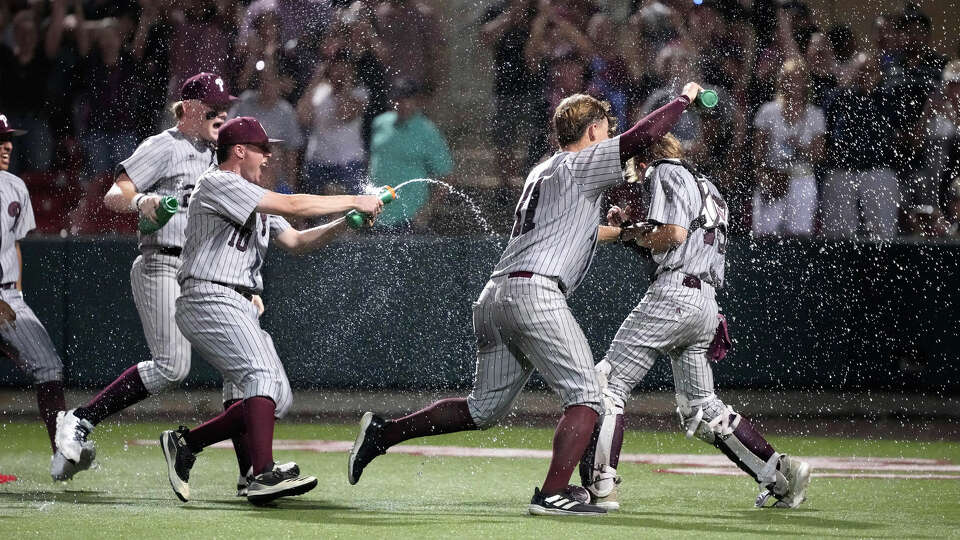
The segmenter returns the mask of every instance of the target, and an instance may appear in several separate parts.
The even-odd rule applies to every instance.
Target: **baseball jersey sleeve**
[[[25,185],[18,192],[21,206],[20,213],[13,230],[14,238],[18,241],[25,237],[28,233],[36,227],[35,218],[30,197]]]
[[[695,190],[695,181],[686,170],[678,166],[658,166],[647,180],[646,186],[646,194],[648,198],[648,206],[647,221],[663,224],[675,225],[688,229],[697,211],[693,206],[695,201],[699,201],[700,197],[699,192]],[[686,181],[689,175],[690,181]]]
[[[285,231],[291,228],[291,225],[284,217],[275,215],[269,215],[269,223],[270,237],[274,238]]]
[[[264,188],[252,183],[233,173],[207,175],[200,181],[205,184],[196,191],[202,194],[201,202],[238,225],[243,225],[255,211],[257,206],[262,198],[268,191]]]
[[[169,161],[173,152],[173,141],[165,132],[148,138],[141,143],[130,157],[118,164],[115,171],[115,176],[119,176],[120,172],[124,172],[129,176],[137,190],[142,192],[150,188],[164,176]]]
[[[590,146],[573,155],[569,165],[573,180],[579,187],[584,196],[591,200],[597,200],[604,190],[613,185],[623,182],[623,171],[620,158],[619,137],[615,137]]]

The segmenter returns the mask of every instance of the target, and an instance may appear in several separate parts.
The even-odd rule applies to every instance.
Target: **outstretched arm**
[[[275,237],[274,241],[288,252],[299,254],[318,249],[324,246],[345,229],[345,218],[339,218],[331,222],[317,227],[301,231],[291,228],[285,230]]]
[[[620,136],[620,152],[621,162],[625,164],[627,160],[634,156],[643,148],[649,145],[667,133],[676,124],[685,108],[696,99],[698,92],[702,89],[697,83],[689,82],[685,86],[681,95],[672,101],[647,115],[627,131]]]
[[[382,202],[376,195],[362,195],[354,196],[350,195],[324,196],[304,194],[287,195],[274,192],[266,192],[255,209],[260,212],[287,217],[300,218],[316,217],[356,210],[360,212],[376,216],[382,207]]]

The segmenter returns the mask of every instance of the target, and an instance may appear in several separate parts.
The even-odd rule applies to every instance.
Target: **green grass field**
[[[939,538],[960,536],[960,482],[956,479],[881,479],[814,477],[805,504],[796,510],[753,509],[756,486],[747,476],[680,475],[655,472],[661,465],[620,464],[622,512],[598,518],[548,518],[527,516],[526,503],[546,472],[547,460],[536,458],[382,456],[367,468],[359,485],[348,486],[345,473],[346,453],[277,450],[277,461],[297,460],[304,472],[320,477],[319,487],[305,496],[283,500],[274,508],[256,508],[233,496],[237,469],[231,450],[208,449],[199,456],[191,478],[192,501],[182,505],[170,491],[160,448],[126,443],[138,439],[154,439],[169,425],[103,423],[94,434],[101,468],[83,473],[67,484],[53,484],[48,477],[48,445],[39,423],[12,423],[0,425],[0,475],[16,475],[20,481],[0,485],[0,538],[263,538],[267,537],[408,538],[652,538],[805,536],[819,538]],[[776,447],[803,456],[841,456],[938,459],[960,464],[960,444],[812,438],[772,438]],[[425,439],[424,444],[492,448],[550,448],[551,429],[511,427]],[[630,432],[624,442],[624,453],[714,454],[714,449],[676,433]],[[277,439],[352,440],[356,433],[353,425],[278,424]]]

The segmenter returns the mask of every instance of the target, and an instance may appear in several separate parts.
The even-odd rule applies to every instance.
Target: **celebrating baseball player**
[[[94,458],[92,445],[86,445],[76,463],[67,463],[57,451],[56,436],[57,412],[65,408],[61,360],[45,328],[25,301],[22,291],[22,259],[19,241],[35,227],[34,214],[26,185],[20,178],[8,172],[13,148],[13,138],[27,133],[9,126],[6,115],[0,114],[0,199],[6,208],[0,215],[0,352],[31,377],[36,389],[40,416],[46,427],[54,454],[51,460],[51,474],[54,480],[64,480],[73,475],[78,467],[88,467]]]
[[[138,212],[148,220],[157,221],[156,212],[162,196],[174,196],[179,202],[179,209],[162,228],[151,234],[139,234],[140,256],[134,261],[131,271],[131,289],[152,357],[129,368],[85,405],[60,414],[57,445],[65,458],[59,462],[77,463],[84,445],[93,446],[86,438],[96,425],[109,416],[147,398],[179,384],[189,374],[191,362],[191,345],[178,329],[174,319],[174,303],[181,291],[175,275],[180,268],[187,209],[196,180],[215,160],[214,147],[219,129],[226,119],[226,110],[235,98],[229,94],[221,77],[210,73],[201,73],[188,79],[181,87],[181,101],[173,105],[177,125],[145,140],[131,156],[118,165],[115,183],[104,198],[105,205],[116,212]],[[242,495],[250,464],[242,439],[234,442],[239,466],[238,495]],[[230,383],[224,383],[224,407],[243,396]],[[73,473],[86,467],[71,467]]]
[[[189,475],[197,453],[214,442],[245,435],[253,471],[248,481],[247,500],[260,505],[280,497],[303,494],[317,485],[316,477],[301,475],[296,463],[281,467],[273,462],[272,445],[275,418],[282,418],[293,401],[288,379],[269,335],[260,327],[258,310],[250,301],[263,290],[261,272],[270,239],[288,251],[299,253],[320,248],[345,227],[343,218],[303,231],[294,230],[282,216],[312,218],[354,209],[375,218],[383,204],[375,195],[352,196],[282,195],[261,187],[261,173],[271,155],[270,144],[280,141],[269,138],[255,117],[237,117],[220,127],[216,152],[219,165],[211,166],[198,180],[188,213],[182,266],[177,274],[182,293],[176,301],[176,323],[188,340],[229,381],[242,391],[243,399],[228,407],[223,413],[190,431],[186,427],[161,433],[161,445],[167,462],[169,481],[176,495],[184,502],[190,498]]]
[[[762,507],[772,495],[777,507],[795,507],[804,501],[810,475],[810,465],[794,457],[776,452],[750,422],[716,397],[710,361],[720,361],[730,347],[726,320],[719,314],[715,291],[723,286],[728,219],[728,207],[714,184],[683,160],[679,142],[669,133],[636,155],[634,176],[643,176],[642,202],[647,211],[643,222],[634,222],[636,210],[613,207],[608,214],[609,227],[601,227],[601,237],[638,243],[651,257],[655,267],[647,293],[622,324],[598,369],[603,386],[605,412],[580,466],[581,480],[590,493],[592,503],[610,510],[618,510],[616,469],[622,444],[624,402],[660,356],[670,357],[681,424],[688,437],[694,436],[714,446],[759,483],[762,491],[755,504]]]
[[[590,266],[598,236],[599,197],[607,187],[623,182],[623,163],[652,141],[667,133],[700,88],[691,82],[680,97],[649,115],[619,137],[611,137],[616,125],[608,104],[579,93],[564,99],[555,110],[553,123],[561,150],[530,171],[517,207],[511,239],[472,311],[478,350],[473,392],[466,398],[441,400],[409,416],[387,421],[367,411],[361,420],[360,432],[348,457],[348,481],[355,485],[367,465],[393,445],[417,437],[490,427],[501,421],[536,368],[563,402],[564,411],[555,431],[551,463],[544,484],[535,490],[528,509],[531,514],[588,516],[604,514],[607,510],[577,498],[568,482],[589,441],[603,404],[601,386],[587,340],[567,305],[566,298],[580,285]]]

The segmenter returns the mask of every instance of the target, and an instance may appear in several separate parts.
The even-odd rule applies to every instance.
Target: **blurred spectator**
[[[822,157],[824,145],[825,121],[823,110],[809,103],[810,91],[809,71],[801,58],[791,58],[785,62],[778,79],[776,98],[762,106],[755,117],[754,161],[758,166],[758,184],[755,190],[753,204],[753,233],[759,235],[810,236],[814,231],[814,221],[817,208],[817,188],[813,167]]]
[[[587,36],[593,46],[589,62],[589,78],[586,90],[593,96],[604,99],[610,103],[612,111],[617,118],[619,127],[626,128],[629,117],[630,75],[624,56],[619,52],[617,31],[610,17],[602,13],[597,13],[590,18],[587,31]]]
[[[136,61],[137,72],[135,92],[139,99],[138,105],[133,114],[137,121],[137,140],[140,141],[159,131],[165,114],[165,106],[167,102],[167,82],[170,78],[170,43],[172,39],[173,27],[169,20],[169,11],[160,3],[164,0],[140,0],[139,4],[141,9],[130,49]]]
[[[752,111],[761,104],[768,102],[774,97],[777,79],[781,69],[787,59],[801,56],[802,52],[795,38],[794,18],[788,9],[782,8],[777,10],[776,19],[776,26],[771,43],[760,51],[755,59],[748,94],[749,105]]]
[[[388,83],[394,84],[402,78],[415,81],[430,95],[446,82],[446,42],[437,17],[431,8],[414,0],[387,0],[379,4],[375,11],[377,30],[387,49],[390,53],[386,61]]]
[[[299,45],[298,41],[322,35],[331,19],[333,9],[331,0],[255,0],[250,3],[243,16],[239,31],[239,36],[241,43],[246,44],[254,31],[257,19],[265,15],[276,21],[279,40],[284,47],[293,48]]]
[[[303,145],[303,138],[293,106],[281,96],[281,82],[276,73],[276,67],[271,63],[267,63],[262,70],[258,72],[258,89],[243,91],[229,113],[229,117],[250,116],[257,118],[271,137],[282,139],[281,143],[272,145],[273,155],[270,160],[270,166],[265,169],[266,186],[271,190],[283,193],[292,193],[298,191],[298,154]]]
[[[375,186],[391,185],[395,187],[407,180],[420,178],[441,179],[452,172],[454,165],[447,142],[438,128],[423,113],[421,103],[424,92],[415,82],[401,80],[393,87],[392,96],[397,110],[384,113],[374,120],[370,156],[370,179]],[[427,183],[415,183],[404,187],[396,202],[385,206],[376,223],[390,227],[397,227],[411,220],[415,226],[423,227],[431,217],[424,208],[430,199],[431,189]]]
[[[362,114],[367,100],[367,91],[356,86],[353,66],[345,56],[339,55],[320,67],[306,92],[297,105],[297,114],[301,125],[306,130],[308,139],[305,157],[300,191],[318,194],[357,191],[365,171],[366,155],[361,135]]]
[[[881,77],[881,58],[874,56],[859,55],[853,85],[838,91],[830,101],[826,113],[827,130],[826,165],[830,170],[822,185],[822,214],[824,235],[833,238],[852,238],[860,231],[868,237],[890,239],[897,235],[897,211],[900,198],[896,174],[890,167],[896,157],[889,142],[889,126],[895,103],[889,101],[877,90]]]
[[[221,9],[216,0],[187,0],[178,4],[183,5],[183,9],[174,11],[171,16],[173,27],[170,55],[170,77],[167,96],[174,97],[185,80],[197,73],[204,72],[229,74],[235,72],[235,67],[231,61],[233,40],[227,29],[231,26],[229,19],[230,12],[221,13]]]
[[[524,59],[524,49],[530,37],[532,19],[536,16],[536,0],[504,0],[487,10],[481,20],[480,40],[493,51],[494,87],[494,114],[490,133],[497,161],[497,174],[501,185],[506,188],[509,178],[524,174],[523,167],[514,157],[514,149],[519,141],[527,141],[527,155],[535,154],[534,160],[543,154],[543,148],[533,146],[539,124],[546,121],[539,106],[543,95],[537,96],[538,91],[542,92],[542,87],[527,68]]]
[[[811,80],[811,103],[819,107],[825,107],[826,100],[834,94],[839,84],[838,74],[839,70],[833,48],[828,38],[823,34],[818,32],[811,35],[805,58],[810,70]]]
[[[132,153],[138,142],[136,127],[136,116],[129,113],[136,110],[139,96],[130,90],[137,87],[137,74],[136,59],[123,45],[119,27],[106,18],[93,33],[96,46],[83,65],[81,73],[85,96],[80,101],[80,137],[85,156],[85,168],[86,180],[113,170],[114,166]]]

